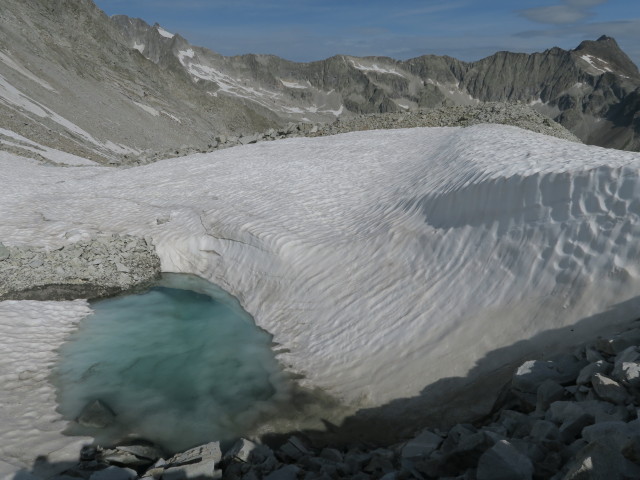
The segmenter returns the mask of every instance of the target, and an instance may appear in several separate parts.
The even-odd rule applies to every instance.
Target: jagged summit
[[[605,35],[601,35],[596,41],[586,40],[582,42],[574,51],[583,57],[589,57],[587,61],[599,65],[597,68],[613,73],[625,75],[636,78],[640,76],[638,68],[635,64],[624,52],[619,46],[615,39]]]

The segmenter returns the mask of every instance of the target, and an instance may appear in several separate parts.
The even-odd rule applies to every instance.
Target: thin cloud
[[[399,11],[393,14],[392,17],[402,17],[415,16],[428,15],[436,13],[458,9],[467,6],[469,2],[463,1],[459,1],[457,2],[450,2],[433,5],[421,8]]]
[[[564,2],[570,6],[577,8],[586,8],[596,6],[607,2],[609,0],[567,0]]]
[[[569,25],[578,23],[594,15],[590,10],[593,7],[604,3],[609,0],[564,0],[561,4],[527,9],[517,12],[522,16],[527,19],[534,22],[557,25]]]

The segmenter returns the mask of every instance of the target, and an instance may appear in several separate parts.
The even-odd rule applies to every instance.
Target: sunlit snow
[[[599,328],[636,317],[640,284],[640,154],[577,144],[505,126],[479,125],[467,128],[428,128],[357,132],[330,137],[300,138],[262,143],[174,159],[125,170],[90,167],[56,169],[7,155],[0,157],[5,188],[0,189],[0,239],[6,243],[61,247],[66,233],[93,234],[98,231],[151,236],[166,271],[193,273],[217,283],[237,298],[256,321],[283,347],[278,357],[288,369],[303,374],[302,384],[322,388],[345,402],[366,407],[391,405],[406,422],[442,404],[477,379],[501,377],[500,369],[527,356],[583,340]],[[7,325],[21,318],[21,301],[2,305]],[[37,371],[48,366],[38,358],[28,357],[22,367]],[[479,403],[477,395],[463,406],[468,416]],[[49,411],[54,407],[43,399],[39,408]],[[442,415],[461,414],[450,406]],[[12,395],[24,388],[18,380]]]
[[[605,61],[599,58],[595,57],[591,55],[586,54],[579,57],[587,62],[590,66],[599,71],[603,73],[606,72],[613,72],[608,66],[608,62]],[[595,65],[597,61],[598,65]]]
[[[172,33],[171,33],[159,26],[157,26],[157,30],[160,35],[166,38],[173,38],[175,35]]]

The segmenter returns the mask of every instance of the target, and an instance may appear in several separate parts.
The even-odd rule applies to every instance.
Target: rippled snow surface
[[[193,276],[166,275],[160,285],[144,293],[102,300],[92,304],[95,313],[84,320],[80,327],[60,349],[61,358],[55,376],[61,413],[69,419],[76,418],[86,404],[96,399],[103,400],[116,414],[117,424],[103,431],[94,429],[71,431],[95,436],[103,442],[114,441],[128,435],[151,439],[171,450],[184,448],[213,439],[226,439],[245,433],[287,398],[288,386],[271,349],[271,336],[259,329],[234,298],[212,284]]]

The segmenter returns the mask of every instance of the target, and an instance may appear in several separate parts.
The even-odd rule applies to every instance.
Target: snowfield
[[[7,245],[37,245],[54,248],[66,243],[65,235],[91,235],[101,231],[153,237],[165,271],[195,273],[230,291],[284,349],[278,358],[291,370],[304,374],[303,384],[324,389],[348,403],[362,407],[384,407],[410,423],[431,410],[453,420],[486,410],[493,397],[457,395],[479,381],[488,393],[502,381],[506,367],[524,357],[551,352],[558,346],[577,343],[599,329],[636,318],[640,285],[640,154],[582,145],[505,126],[481,125],[467,128],[429,128],[358,132],[335,136],[266,142],[126,169],[95,167],[53,168],[6,154],[0,155],[0,239]],[[53,352],[69,322],[58,314],[37,325]],[[35,302],[0,302],[0,323],[14,327]],[[13,391],[0,391],[0,406],[43,385],[45,380],[11,383]],[[30,338],[1,336],[0,375],[7,356]],[[47,369],[47,355],[26,357],[31,370]],[[444,403],[455,393],[463,409]],[[7,445],[7,430],[1,430],[0,445]],[[55,406],[44,402],[43,411],[52,412]],[[75,317],[81,303],[68,314]],[[439,381],[456,376],[457,382]]]

